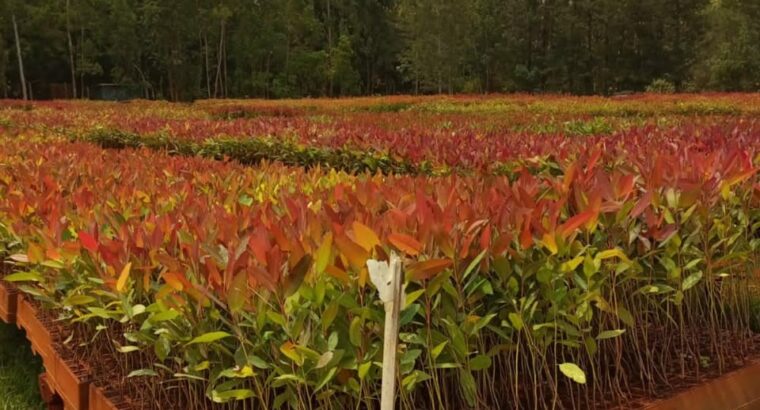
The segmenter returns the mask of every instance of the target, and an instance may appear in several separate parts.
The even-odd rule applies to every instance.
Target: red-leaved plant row
[[[524,161],[513,177],[438,177],[349,175],[325,169],[306,170],[267,164],[253,167],[189,157],[174,157],[146,150],[102,150],[92,145],[33,139],[24,133],[4,140],[0,152],[0,235],[8,262],[18,271],[5,278],[52,311],[71,332],[68,346],[90,359],[91,368],[106,362],[125,395],[154,408],[377,408],[382,359],[383,309],[367,277],[366,260],[385,260],[392,250],[404,256],[406,298],[401,317],[398,405],[404,408],[466,408],[603,407],[658,395],[675,378],[686,384],[704,371],[723,372],[755,353],[752,296],[757,284],[760,185],[757,180],[756,137],[686,127],[682,135],[672,134],[658,146],[637,146],[638,140],[558,158]]]
[[[144,136],[165,136],[170,139],[200,143],[217,140],[265,139],[330,150],[343,149],[374,152],[417,165],[425,165],[440,173],[456,170],[492,171],[495,166],[524,158],[556,156],[561,162],[591,148],[628,152],[635,146],[645,155],[652,147],[676,150],[703,144],[715,147],[740,148],[756,151],[760,140],[757,120],[760,101],[757,94],[723,94],[680,96],[638,95],[617,99],[554,96],[538,98],[533,96],[439,97],[396,97],[340,100],[300,100],[289,102],[202,101],[189,106],[143,101],[124,104],[84,102],[41,102],[21,106],[18,101],[0,103],[0,127],[14,133],[32,130],[36,133],[83,137],[97,130],[117,130]]]

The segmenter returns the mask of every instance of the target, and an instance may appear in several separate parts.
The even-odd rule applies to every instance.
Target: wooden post
[[[385,315],[382,383],[381,398],[381,410],[394,410],[395,402],[398,332],[400,311],[405,298],[403,290],[403,280],[401,260],[394,252],[390,257],[390,263],[371,260],[367,261],[371,282],[378,288],[380,299],[384,303]]]

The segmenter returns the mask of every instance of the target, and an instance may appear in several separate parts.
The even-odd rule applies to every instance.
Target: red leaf
[[[520,244],[523,249],[529,248],[533,243],[533,239],[532,234],[530,228],[530,219],[526,219],[524,224],[523,229],[520,235]]]
[[[630,218],[635,218],[639,216],[651,203],[653,196],[651,189],[643,195],[639,200],[630,213]]]
[[[78,234],[80,243],[83,247],[92,253],[96,252],[98,248],[98,243],[95,238],[91,235],[84,231],[80,231]]]
[[[602,152],[600,149],[596,149],[594,153],[592,153],[591,158],[590,158],[586,168],[586,173],[589,174],[595,167],[597,163],[601,156]]]
[[[491,225],[489,225],[482,231],[480,241],[480,246],[481,250],[485,250],[489,248],[491,244],[491,236],[492,234]]]
[[[617,186],[617,198],[625,197],[632,192],[634,185],[634,175],[625,175],[618,181]]]
[[[581,226],[590,220],[595,216],[594,210],[590,209],[572,217],[559,227],[559,231],[562,237],[566,238],[573,232]]]

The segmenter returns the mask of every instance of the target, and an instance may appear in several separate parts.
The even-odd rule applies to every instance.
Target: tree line
[[[199,98],[336,96],[405,93],[556,92],[583,94],[603,94],[650,89],[662,91],[760,90],[760,3],[756,0],[24,0],[4,0],[0,5],[0,97],[49,97],[51,86],[64,84],[70,97],[87,97],[92,85],[106,83],[130,85],[143,97],[188,100]]]

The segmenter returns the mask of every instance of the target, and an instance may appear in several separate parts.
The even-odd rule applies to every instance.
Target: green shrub
[[[654,80],[646,87],[646,91],[650,93],[670,94],[676,92],[676,88],[674,84],[670,81],[665,79],[660,78]]]

